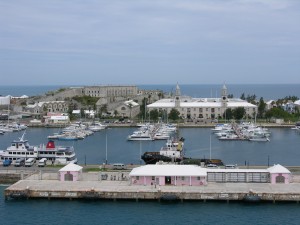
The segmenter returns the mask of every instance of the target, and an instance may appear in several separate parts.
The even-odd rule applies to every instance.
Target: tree
[[[102,116],[103,113],[107,113],[107,104],[102,104],[104,105],[101,105],[99,114]]]
[[[233,114],[235,119],[237,120],[241,120],[244,116],[246,113],[246,111],[244,107],[237,107],[237,108],[233,110]]]
[[[117,117],[119,113],[117,110],[114,110],[114,115]]]
[[[259,118],[263,118],[265,112],[266,104],[261,96],[258,106],[258,116]]]
[[[130,110],[130,120],[132,117],[132,109],[134,106],[132,102],[130,102],[129,101],[128,106]]]
[[[159,114],[158,110],[156,109],[152,110],[150,112],[150,119],[156,121],[158,120]]]
[[[227,108],[224,114],[223,113],[223,118],[227,120],[229,120],[233,119],[233,112],[231,108]]]
[[[240,99],[245,100],[246,98],[245,99],[245,94],[243,92],[240,98]]]
[[[169,118],[170,119],[174,121],[177,121],[179,119],[180,113],[177,109],[173,108],[173,110],[172,108],[168,116]]]

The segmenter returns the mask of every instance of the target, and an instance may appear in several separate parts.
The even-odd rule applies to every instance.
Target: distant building
[[[25,108],[26,111],[35,114],[40,114],[50,112],[52,112],[57,113],[55,112],[63,113],[67,113],[68,111],[68,103],[64,101],[49,101],[47,102],[41,102],[30,105],[27,105]]]
[[[119,97],[125,98],[129,97],[136,96],[138,92],[137,86],[86,86],[88,87],[84,87],[83,91],[84,95],[94,97],[104,98],[106,100],[102,103],[106,104],[112,102],[113,102]]]
[[[66,124],[70,122],[70,119],[68,115],[63,113],[47,113],[47,116],[44,116],[45,122],[47,124]]]
[[[225,85],[223,87],[221,93],[222,93],[220,98],[194,98],[187,96],[181,96],[179,85],[177,83],[176,89],[175,96],[171,98],[162,99],[146,106],[150,111],[156,109],[159,111],[166,111],[168,114],[173,108],[178,110],[182,118],[191,119],[211,119],[222,118],[227,108],[234,109],[239,107],[243,107],[245,109],[247,117],[254,118],[257,113],[257,106],[250,103],[244,100],[236,98],[228,98],[227,89]]]
[[[140,105],[134,101],[133,100],[129,100],[124,102],[123,102],[117,107],[114,109],[118,112],[118,116],[129,118],[133,118],[139,114],[140,110]]]
[[[3,106],[10,105],[11,97],[9,94],[8,96],[3,97],[5,96],[0,96],[0,106]]]

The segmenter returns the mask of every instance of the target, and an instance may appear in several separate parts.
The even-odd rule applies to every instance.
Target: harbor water
[[[296,225],[300,223],[299,209],[300,205],[295,203],[277,203],[249,204],[238,202],[176,202],[167,203],[154,201],[119,201],[47,200],[43,199],[35,200],[4,200],[4,193],[5,186],[0,186],[0,207],[1,225],[23,224],[55,224],[59,225],[94,224],[162,224],[166,225],[181,224],[227,224],[234,225],[241,224],[262,225],[287,224]],[[181,128],[178,135],[185,138],[185,155],[195,158],[220,158],[225,164],[252,165],[265,165],[277,163],[287,166],[296,166],[300,164],[300,134],[288,128],[271,128],[271,142],[220,141],[210,132],[210,128]],[[164,145],[165,141],[155,141],[133,142],[126,141],[126,137],[133,132],[136,128],[111,128],[97,133],[82,140],[66,142],[57,142],[55,144],[74,145],[77,156],[80,164],[95,164],[100,165],[105,162],[106,156],[109,163],[124,163],[143,164],[139,156],[146,151],[157,151]],[[265,99],[276,99],[291,95],[299,96],[300,84],[290,85],[227,85],[228,92],[238,98],[244,92],[246,96],[254,94]],[[38,95],[59,88],[58,86],[24,87],[15,87],[1,86],[0,95],[27,96]],[[194,97],[212,97],[219,96],[221,85],[180,85],[182,93]],[[60,130],[56,128],[27,128],[26,137],[32,145],[46,144],[48,136]],[[11,141],[20,137],[22,132],[0,135],[0,149],[5,149],[10,145]],[[175,85],[145,85],[140,88],[161,89],[167,92],[171,92]]]
[[[0,207],[1,225],[9,225],[18,224],[29,225],[34,224],[45,225],[54,224],[58,225],[105,224],[124,224],[137,225],[141,224],[145,225],[162,224],[167,225],[196,224],[208,225],[215,224],[225,224],[236,225],[240,224],[247,225],[280,225],[285,224],[294,225],[298,225],[300,220],[299,211],[300,205],[295,203],[274,203],[253,204],[238,202],[182,202],[171,202],[167,203],[154,201],[141,201],[137,202],[133,201],[73,200],[50,200],[40,199],[36,200],[32,199],[28,200],[13,200],[5,201],[3,191],[5,187],[0,187]]]
[[[222,160],[225,164],[250,165],[260,165],[264,166],[276,164],[278,163],[285,166],[296,166],[300,164],[300,153],[299,149],[300,143],[300,133],[289,128],[270,128],[271,133],[270,142],[229,141],[221,141],[211,132],[211,128],[180,128],[177,135],[185,138],[185,142],[184,149],[186,157],[199,158],[217,158]],[[165,144],[166,140],[146,141],[127,141],[127,136],[133,132],[136,128],[110,128],[93,134],[82,140],[72,141],[55,141],[55,145],[73,145],[78,159],[78,164],[96,164],[100,165],[104,163],[107,155],[107,163],[144,164],[140,157],[145,151],[159,151],[161,147]],[[47,136],[59,131],[59,128],[27,128],[25,137],[31,145],[47,144]],[[0,136],[0,149],[2,150],[7,148],[13,140],[17,140],[23,133],[21,132],[13,132]]]

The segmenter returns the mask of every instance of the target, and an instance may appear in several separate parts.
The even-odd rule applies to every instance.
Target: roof
[[[80,166],[72,163],[67,164],[65,167],[64,167],[59,170],[59,172],[66,172],[71,171],[75,172],[77,171],[81,171],[83,167]]]
[[[279,164],[275,164],[275,165],[267,169],[271,174],[276,173],[283,173],[287,174],[286,173],[290,174],[291,173],[288,169],[284,167]]]
[[[300,100],[298,100],[294,102],[294,104],[299,105],[300,105]]]
[[[270,172],[266,169],[238,169],[240,168],[230,169],[214,168],[207,168],[207,173],[213,172],[214,173],[218,172],[221,173],[229,173],[227,172],[234,173],[268,173]]]
[[[130,172],[129,176],[207,176],[207,174],[206,169],[195,165],[147,165],[135,168]]]
[[[130,106],[130,105],[134,107],[134,106],[138,106],[140,105],[136,102],[132,100],[127,100],[129,101],[125,101],[124,104],[128,106]]]
[[[180,99],[180,107],[186,108],[199,107],[204,107],[208,108],[210,107],[215,108],[222,107],[222,102],[220,98],[195,98],[185,97]],[[174,108],[175,106],[175,100],[173,99],[161,99],[151,104],[147,105],[147,107],[152,108]],[[239,99],[229,99],[227,103],[227,107],[241,107],[256,108],[257,106],[246,101]]]
[[[80,114],[80,110],[74,110],[73,109],[72,114]]]

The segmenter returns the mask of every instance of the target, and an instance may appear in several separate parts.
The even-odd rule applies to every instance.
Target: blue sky
[[[0,0],[0,65],[1,85],[37,85],[41,84],[68,85],[149,84],[172,84],[176,83],[187,84],[258,83],[300,83],[300,0],[105,0]]]

